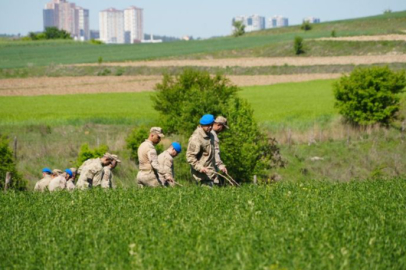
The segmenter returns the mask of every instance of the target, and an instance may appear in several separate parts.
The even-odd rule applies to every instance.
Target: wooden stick
[[[227,173],[225,174],[238,186],[240,186],[240,184],[236,181]]]
[[[233,182],[225,176],[216,172],[213,173],[215,174],[222,177],[228,181],[231,185],[232,186],[234,186]]]
[[[5,183],[4,190],[6,191],[8,187],[9,183],[10,185],[11,179],[11,173],[9,172],[6,173]]]

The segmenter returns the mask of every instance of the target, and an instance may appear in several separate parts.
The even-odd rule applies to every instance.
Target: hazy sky
[[[229,34],[231,30],[231,21],[234,16],[256,14],[267,17],[275,15],[282,15],[289,18],[289,24],[299,24],[304,17],[312,16],[321,18],[321,22],[381,14],[386,8],[395,11],[406,10],[406,0],[277,0],[252,0],[248,1],[232,0],[174,0],[170,1],[166,0],[71,0],[76,4],[90,10],[90,29],[99,29],[98,20],[98,11],[111,7],[122,9],[134,5],[144,9],[144,32],[154,34],[180,37],[186,35],[192,35],[196,37],[209,37]],[[49,0],[0,0],[0,33],[13,34],[20,33],[24,35],[31,31],[42,31],[43,25],[42,9]]]

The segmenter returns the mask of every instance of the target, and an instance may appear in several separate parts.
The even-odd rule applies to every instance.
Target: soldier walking
[[[165,186],[171,186],[171,187],[175,186],[174,173],[174,169],[173,160],[181,151],[181,146],[178,142],[173,142],[169,148],[158,156],[158,160],[160,168],[159,176],[161,183]]]
[[[213,126],[214,120],[214,116],[210,114],[205,114],[200,120],[200,124],[189,139],[189,142],[186,155],[187,161],[190,164],[191,168],[192,175],[198,184],[205,185],[212,187],[214,183],[218,183],[218,180],[215,174],[215,153],[214,138],[211,132]]]
[[[138,148],[139,170],[137,177],[137,182],[140,187],[148,186],[151,187],[157,187],[162,186],[162,183],[160,182],[158,173],[161,173],[157,154],[155,147],[161,140],[164,136],[161,127],[151,127],[150,132],[148,139],[143,142]]]

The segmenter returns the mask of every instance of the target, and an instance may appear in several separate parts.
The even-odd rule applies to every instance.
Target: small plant
[[[346,119],[355,124],[364,126],[378,123],[386,125],[395,119],[400,107],[400,100],[399,93],[403,92],[406,85],[406,77],[404,71],[398,72],[393,72],[387,67],[374,67],[370,68],[359,68],[353,71],[349,76],[345,75],[338,82],[333,85],[334,93],[336,100],[335,106]]]
[[[99,56],[98,60],[98,64],[101,65],[103,62],[103,57]]]
[[[92,39],[88,42],[91,44],[96,45],[101,45],[105,43],[99,40]]]
[[[296,38],[295,36],[294,43],[294,50],[296,55],[299,55],[304,53],[303,38],[298,36]]]
[[[336,32],[337,31],[333,30],[331,32],[331,37],[336,37]]]
[[[312,28],[312,26],[310,22],[308,21],[303,21],[302,26],[301,24],[301,29],[305,31],[310,31]]]
[[[116,76],[121,76],[125,73],[125,69],[121,68],[118,68],[115,73]]]
[[[103,69],[97,73],[97,76],[107,76],[111,74],[111,70],[107,68],[105,68]]]
[[[243,22],[244,21],[233,21],[233,25],[234,29],[233,34],[234,37],[238,37],[244,35],[245,33],[245,26]]]
[[[77,162],[77,167],[80,167],[85,160],[102,157],[109,149],[107,145],[100,145],[99,147],[92,149],[91,150],[88,144],[83,144],[78,155]]]

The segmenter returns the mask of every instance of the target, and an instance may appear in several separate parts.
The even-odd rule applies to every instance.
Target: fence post
[[[253,178],[254,185],[257,185],[257,175],[254,175],[254,180]]]
[[[4,191],[6,191],[11,181],[11,174],[12,173],[8,172],[6,174],[5,182]]]

